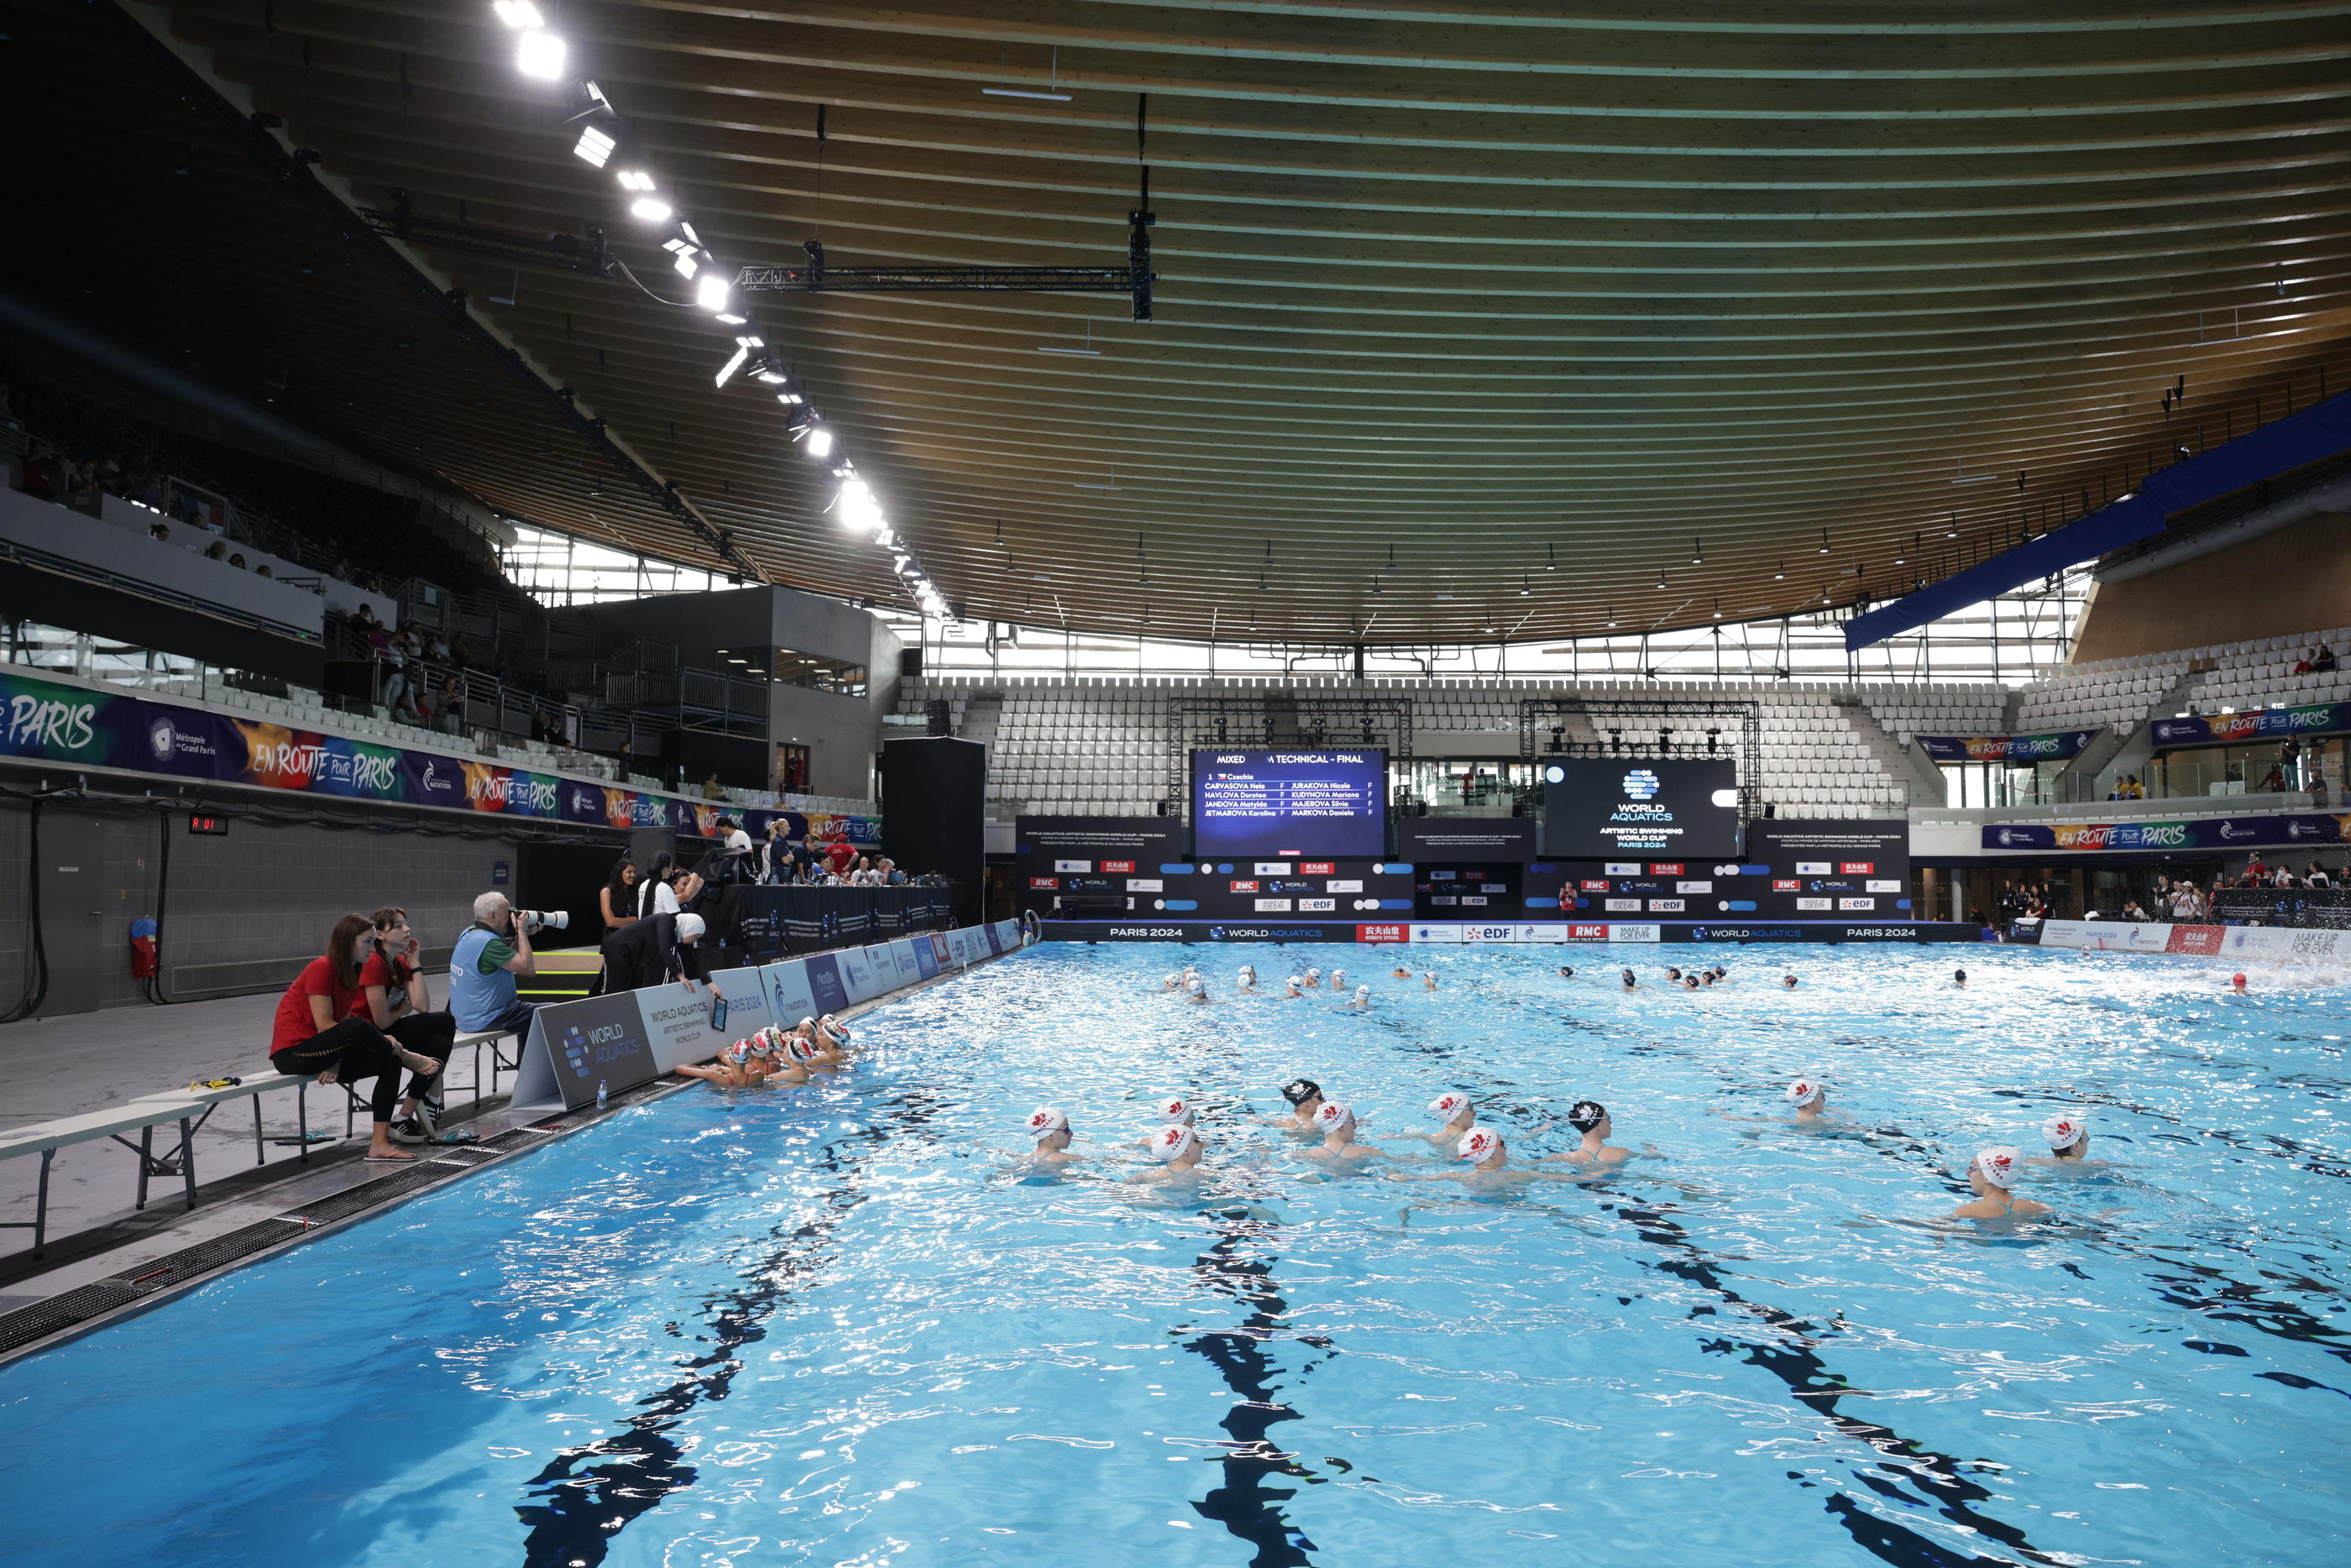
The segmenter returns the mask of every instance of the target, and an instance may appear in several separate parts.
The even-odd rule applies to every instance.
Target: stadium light
[[[543,16],[532,0],[494,0],[494,11],[503,24],[512,29],[528,32],[544,29],[546,25]]]
[[[1702,537],[1695,537],[1694,542],[1694,551],[1691,565],[1696,566],[1702,566],[1704,562]]]
[[[539,80],[559,80],[565,75],[568,49],[563,38],[543,29],[524,32],[517,44],[516,67],[522,75]]]
[[[616,139],[599,126],[590,124],[583,127],[579,140],[573,150],[576,156],[598,169],[604,168],[617,146]]]
[[[715,385],[722,389],[746,362],[749,355],[749,348],[745,346],[738,345],[731,358],[726,361],[716,374]]]
[[[806,453],[811,460],[821,461],[830,457],[833,450],[834,439],[831,429],[823,423],[812,421],[803,427],[801,438]]]
[[[670,203],[656,196],[645,195],[638,198],[631,203],[630,211],[634,217],[649,223],[664,223],[674,216],[674,210]]]
[[[885,520],[880,504],[870,486],[862,478],[852,473],[843,479],[835,496],[832,508],[843,528],[869,532],[883,524]]]
[[[640,169],[631,168],[616,171],[616,178],[622,189],[633,192],[650,192],[656,188],[656,182],[651,173]]]
[[[729,282],[717,272],[714,271],[700,278],[696,285],[695,296],[696,302],[702,308],[715,312],[724,311],[727,306],[731,291]]]

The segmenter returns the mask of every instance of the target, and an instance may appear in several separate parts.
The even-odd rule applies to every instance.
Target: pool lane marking
[[[737,1277],[756,1282],[705,1299],[702,1307],[714,1347],[682,1363],[693,1375],[639,1397],[623,1432],[562,1450],[528,1484],[544,1490],[545,1502],[517,1506],[517,1516],[530,1527],[525,1542],[524,1568],[575,1568],[601,1563],[622,1528],[700,1479],[670,1430],[699,1406],[725,1399],[744,1363],[737,1352],[765,1338],[771,1315],[830,1259],[821,1247],[870,1194],[853,1185],[859,1168],[899,1131],[920,1129],[945,1102],[932,1088],[912,1088],[883,1102],[898,1112],[884,1122],[844,1132],[820,1147],[810,1168],[838,1176],[816,1217],[797,1223],[783,1220],[768,1231],[767,1240],[789,1239]],[[838,1146],[861,1142],[870,1145],[856,1158],[843,1159]],[[583,1469],[590,1460],[621,1460]]]
[[[1245,1259],[1239,1249],[1249,1241],[1269,1241],[1280,1222],[1257,1219],[1244,1206],[1202,1211],[1201,1217],[1215,1224],[1217,1240],[1193,1262],[1194,1276],[1207,1288],[1249,1307],[1249,1314],[1237,1328],[1202,1334],[1184,1343],[1184,1348],[1203,1355],[1238,1397],[1219,1424],[1231,1438],[1220,1461],[1224,1483],[1191,1503],[1196,1511],[1256,1549],[1250,1568],[1300,1568],[1312,1563],[1313,1542],[1287,1519],[1280,1503],[1295,1496],[1295,1489],[1269,1488],[1263,1482],[1277,1473],[1314,1484],[1329,1480],[1294,1463],[1296,1455],[1281,1450],[1270,1438],[1275,1424],[1304,1418],[1295,1408],[1276,1397],[1272,1381],[1277,1370],[1264,1345],[1276,1337],[1288,1337],[1337,1354],[1327,1338],[1291,1334],[1281,1321],[1289,1309],[1271,1275],[1272,1253]],[[1186,1329],[1169,1331],[1180,1339]]]

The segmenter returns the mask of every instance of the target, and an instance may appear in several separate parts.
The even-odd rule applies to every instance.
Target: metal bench
[[[242,1097],[252,1101],[254,1115],[253,1132],[257,1165],[266,1163],[260,1099],[270,1093],[290,1089],[297,1094],[299,1159],[307,1163],[309,1140],[307,1121],[307,1089],[314,1084],[311,1077],[282,1075],[267,1065],[248,1072],[238,1084],[214,1088],[193,1088],[162,1092],[136,1097],[132,1104],[187,1100],[204,1105],[205,1110],[194,1125],[199,1129],[215,1108]]]
[[[103,1110],[18,1127],[0,1133],[0,1159],[37,1152],[41,1158],[35,1221],[0,1221],[0,1228],[24,1228],[35,1231],[33,1257],[45,1253],[47,1209],[51,1166],[58,1148],[110,1137],[139,1157],[138,1208],[144,1210],[151,1175],[182,1175],[189,1210],[197,1204],[192,1141],[193,1130],[212,1107],[182,1092]],[[156,1159],[152,1144],[154,1127],[177,1121],[181,1136],[176,1154]],[[123,1134],[138,1133],[141,1140],[134,1145]]]
[[[484,1098],[481,1054],[486,1046],[492,1058],[488,1093],[496,1095],[499,1070],[517,1070],[522,1036],[511,1030],[492,1030],[459,1033],[454,1038],[450,1051],[451,1063],[458,1051],[470,1047],[473,1052],[473,1104],[477,1109]],[[346,1096],[346,1138],[354,1135],[358,1113],[369,1107],[369,1101],[360,1094],[356,1085],[338,1081]],[[515,1057],[509,1060],[499,1043],[511,1037],[517,1046]],[[442,1104],[446,1104],[448,1090],[444,1076],[450,1063],[444,1062],[444,1079],[442,1090]]]

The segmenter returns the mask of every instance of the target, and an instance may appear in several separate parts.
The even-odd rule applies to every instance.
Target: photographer
[[[449,1006],[458,1030],[472,1033],[496,1030],[527,1033],[537,1006],[517,999],[517,977],[536,974],[530,937],[538,919],[518,919],[506,895],[493,891],[479,896],[474,903],[475,922],[459,937],[451,958]]]
[[[708,985],[711,963],[701,944],[707,927],[700,915],[689,913],[649,916],[607,937],[602,946],[603,964],[602,991],[608,994],[681,981]]]
[[[380,1032],[414,1053],[446,1063],[453,1047],[456,1023],[450,1012],[431,1011],[428,988],[416,965],[422,949],[404,909],[391,906],[373,912],[371,950],[357,976],[361,1001],[352,1008],[350,1016],[366,1016]],[[394,1141],[423,1144],[434,1138],[440,1108],[440,1084],[437,1078],[414,1082],[389,1131]],[[429,1114],[420,1119],[420,1095]]]

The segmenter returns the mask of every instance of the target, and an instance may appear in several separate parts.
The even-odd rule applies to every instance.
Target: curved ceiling
[[[1119,265],[1146,159],[1158,276],[1155,321],[1132,323],[1119,296],[822,294],[769,296],[760,317],[945,594],[974,617],[1171,636],[1374,642],[1548,638],[1780,614],[1906,591],[2121,493],[2180,445],[2195,450],[2346,382],[2351,244],[2351,5],[1668,5],[1559,19],[1506,6],[967,0],[883,11],[843,1],[775,8],[570,0],[552,22],[635,130],[702,234],[729,263],[792,262],[813,235],[831,264]],[[301,266],[331,221],[223,164],[220,213],[168,326],[223,362],[279,376],[319,421],[517,516],[704,561],[707,545],[646,497],[624,495],[488,348],[345,245],[346,267]],[[519,77],[486,0],[426,5],[190,0],[169,7],[169,32],[197,68],[271,115],[361,202],[407,189],[419,213],[531,236],[602,223],[640,277],[674,282],[610,181],[572,156],[557,89]],[[888,560],[826,519],[830,482],[789,446],[777,406],[752,384],[714,389],[725,329],[621,280],[509,265],[425,244],[416,253],[767,576],[830,592],[893,597]],[[9,48],[56,47],[38,108],[96,202],[141,186],[191,113],[183,104],[92,100],[108,75],[60,5]]]

